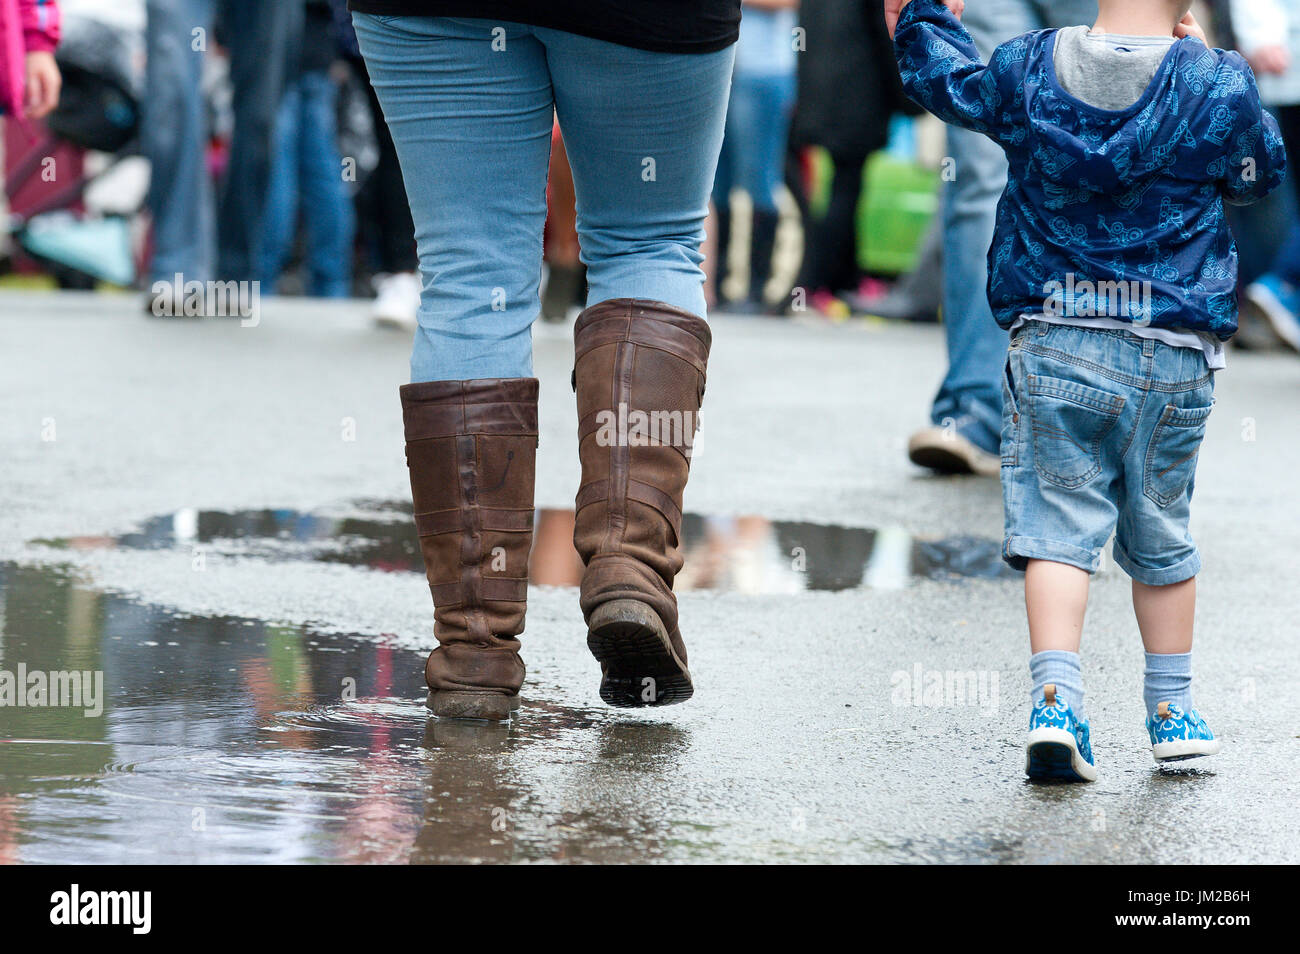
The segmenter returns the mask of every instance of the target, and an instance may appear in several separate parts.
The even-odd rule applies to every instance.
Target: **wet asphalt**
[[[136,297],[0,294],[0,670],[103,672],[102,712],[65,707],[0,707],[0,859],[45,862],[226,861],[718,861],[1227,863],[1299,860],[1295,771],[1300,762],[1299,572],[1300,361],[1282,354],[1231,354],[1198,472],[1193,529],[1204,553],[1196,655],[1196,702],[1225,743],[1222,755],[1170,769],[1153,765],[1141,723],[1141,648],[1123,574],[1109,567],[1096,577],[1083,649],[1099,781],[1091,786],[1038,786],[1022,779],[1027,640],[1017,578],[995,560],[1002,519],[996,480],[930,477],[907,463],[903,447],[943,369],[938,329],[857,323],[835,326],[719,317],[691,488],[681,617],[698,692],[685,706],[627,713],[602,705],[577,606],[572,555],[563,545],[577,480],[567,328],[536,327],[536,367],[542,382],[538,501],[552,546],[536,564],[523,652],[529,668],[521,720],[503,729],[437,721],[424,710],[420,668],[431,639],[431,609],[411,551],[397,386],[406,376],[407,341],[366,325],[362,304],[264,300],[261,324],[146,320]]]

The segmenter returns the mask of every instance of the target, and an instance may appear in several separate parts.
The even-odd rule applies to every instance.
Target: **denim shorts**
[[[1004,560],[1022,570],[1030,559],[1050,560],[1096,572],[1106,540],[1115,532],[1114,559],[1134,580],[1150,585],[1170,585],[1196,576],[1201,559],[1188,530],[1189,510],[1199,449],[1213,404],[1214,378],[1201,351],[1167,345],[1120,330],[1089,329],[1031,321],[1014,334],[1003,381],[1002,484],[1005,513]]]

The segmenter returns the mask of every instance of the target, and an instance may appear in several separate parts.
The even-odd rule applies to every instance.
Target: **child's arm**
[[[26,53],[43,52],[53,53],[58,43],[61,27],[59,5],[53,0],[18,0],[17,4],[20,24],[22,30],[25,49]]]
[[[1262,199],[1280,185],[1286,178],[1287,154],[1276,118],[1263,109],[1253,73],[1243,58],[1237,53],[1226,53],[1223,58],[1216,84],[1227,82],[1234,91],[1222,99],[1230,112],[1232,127],[1225,144],[1228,150],[1226,169],[1220,185],[1225,198],[1231,204],[1246,205]]]
[[[906,0],[900,5],[897,0],[890,0],[890,4],[901,7],[894,38],[896,55],[905,90],[913,100],[946,122],[983,133],[996,139],[1009,130],[1011,120],[1003,108],[1004,92],[1019,81],[1018,75],[1008,84],[1005,77],[1022,66],[1003,48],[998,49],[987,66],[981,61],[973,40],[949,7],[953,5],[961,9],[960,0]]]
[[[18,0],[17,6],[25,53],[24,86],[22,114],[33,119],[40,119],[52,112],[57,105],[61,86],[61,76],[54,57],[54,51],[60,38],[60,12],[56,0]]]

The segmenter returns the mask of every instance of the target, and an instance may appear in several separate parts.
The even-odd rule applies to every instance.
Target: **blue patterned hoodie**
[[[1050,310],[1062,287],[1106,289],[1113,298],[1115,283],[1142,290],[1140,306],[1106,316],[1156,326],[1206,332],[1226,341],[1236,331],[1237,252],[1224,214],[1224,200],[1244,205],[1262,198],[1285,179],[1286,156],[1276,121],[1262,109],[1253,73],[1239,54],[1210,48],[1192,37],[1176,40],[1141,99],[1124,111],[1094,108],[1063,90],[1052,61],[1057,30],[1030,32],[999,46],[985,66],[969,34],[939,0],[914,0],[905,7],[895,32],[895,52],[908,95],[944,121],[983,133],[1003,147],[1009,162],[1009,180],[998,207],[996,233],[989,254],[989,299],[998,324],[1009,329],[1019,316]]]

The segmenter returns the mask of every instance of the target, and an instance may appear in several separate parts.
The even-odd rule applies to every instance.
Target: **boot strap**
[[[670,496],[657,488],[630,477],[627,484],[626,498],[653,508],[669,521],[674,533],[675,540],[680,542],[681,534],[682,512]],[[601,479],[587,484],[580,488],[575,501],[575,514],[590,505],[608,500],[609,496],[609,480]]]
[[[479,598],[474,604],[479,606],[481,601],[500,602],[527,602],[527,579],[496,577],[483,577],[477,583]],[[435,604],[440,609],[456,608],[464,604],[467,587],[464,581],[428,585]]]
[[[506,509],[478,507],[477,511],[480,516],[480,530],[496,532],[528,532],[533,529],[534,513],[533,508],[519,509]],[[465,527],[464,518],[465,511],[458,508],[414,515],[418,536],[423,537],[463,531]]]

